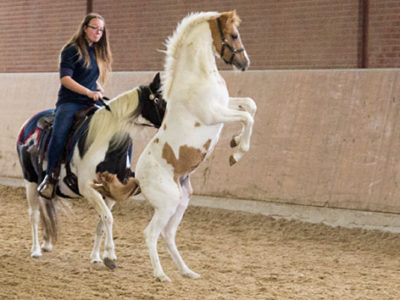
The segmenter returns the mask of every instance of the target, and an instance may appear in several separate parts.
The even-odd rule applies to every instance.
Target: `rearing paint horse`
[[[222,13],[210,12],[191,14],[182,20],[172,37],[167,42],[165,77],[163,95],[167,102],[167,112],[159,131],[147,145],[138,160],[135,172],[142,192],[154,208],[154,216],[145,231],[146,240],[155,276],[159,281],[170,281],[161,266],[157,250],[157,243],[160,233],[165,240],[168,250],[180,273],[186,277],[195,278],[200,276],[188,268],[179,253],[175,243],[175,234],[187,207],[192,190],[189,176],[213,150],[219,138],[224,122],[241,122],[242,128],[240,133],[232,139],[231,146],[236,147],[230,158],[231,165],[240,160],[249,149],[256,104],[249,98],[230,98],[224,79],[219,74],[215,60],[216,55],[242,71],[246,70],[249,64],[249,59],[242,44],[238,30],[240,20],[235,11]]]
[[[103,262],[100,258],[100,250],[103,233],[105,233],[105,246],[103,256],[104,263],[110,268],[115,268],[117,258],[115,253],[112,230],[113,218],[111,210],[116,201],[125,199],[133,193],[137,184],[135,179],[126,175],[130,170],[130,162],[127,155],[128,150],[138,131],[142,129],[144,125],[150,125],[159,128],[165,112],[165,102],[160,93],[160,77],[158,73],[149,86],[140,86],[124,93],[111,100],[106,107],[98,109],[88,121],[88,125],[76,142],[70,166],[72,173],[76,175],[79,191],[74,191],[63,181],[66,175],[65,164],[61,165],[60,179],[58,185],[58,195],[62,197],[85,197],[100,216],[96,229],[93,249],[90,256],[92,262]],[[39,196],[37,188],[44,175],[40,161],[41,148],[46,147],[46,143],[38,137],[44,133],[40,124],[43,123],[43,118],[51,114],[54,110],[48,110],[37,114],[27,121],[22,127],[18,138],[17,149],[25,181],[26,193],[29,206],[29,214],[32,227],[32,242],[31,257],[42,257],[42,249],[49,252],[57,236],[57,212],[54,206],[55,199],[46,200]],[[109,180],[117,176],[121,180],[126,179],[125,185],[118,187],[118,193],[107,191],[97,187],[96,183],[98,179]],[[40,248],[38,233],[38,223],[40,216],[43,224],[44,242]]]

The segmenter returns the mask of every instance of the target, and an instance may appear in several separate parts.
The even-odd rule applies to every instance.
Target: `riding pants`
[[[74,116],[77,111],[87,106],[87,105],[75,103],[64,103],[57,106],[55,112],[55,116],[53,124],[53,127],[47,151],[47,170],[46,174],[51,174],[59,164],[60,160],[65,148],[66,141],[74,120]]]

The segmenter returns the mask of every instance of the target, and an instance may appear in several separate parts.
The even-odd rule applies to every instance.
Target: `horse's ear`
[[[150,85],[150,89],[153,91],[158,91],[160,89],[161,83],[160,76],[160,72],[158,72],[153,79],[152,83]]]

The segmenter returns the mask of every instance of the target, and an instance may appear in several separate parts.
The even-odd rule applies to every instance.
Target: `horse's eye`
[[[238,37],[238,35],[236,34],[232,34],[231,36],[233,40],[236,40]]]
[[[155,97],[154,100],[153,100],[155,104],[158,104],[159,102],[159,98],[157,97]]]

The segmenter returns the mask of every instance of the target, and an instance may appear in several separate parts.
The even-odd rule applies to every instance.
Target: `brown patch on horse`
[[[202,125],[198,122],[195,122],[194,126],[196,127],[200,127]]]
[[[159,143],[159,138],[156,138],[154,141],[154,143]]]
[[[220,53],[221,52],[222,44],[218,27],[217,21],[216,19],[212,19],[208,21],[210,28],[212,36],[214,46],[216,50],[216,52]]]
[[[127,199],[132,195],[136,195],[140,193],[140,189],[138,181],[133,177],[129,177],[126,184],[121,183],[118,178],[116,174],[112,174],[108,172],[101,172],[103,173],[97,172],[97,178],[93,182],[92,187],[105,197],[109,197],[117,201],[123,201]]]
[[[166,160],[168,164],[172,165],[174,172],[174,181],[178,183],[178,179],[179,177],[192,171],[205,159],[206,153],[204,153],[199,149],[185,145],[181,146],[179,149],[179,156],[180,157],[176,158],[172,148],[168,143],[165,143],[163,149],[162,153],[162,157]]]
[[[168,129],[167,128],[166,124],[164,124],[163,127],[164,130]]]

